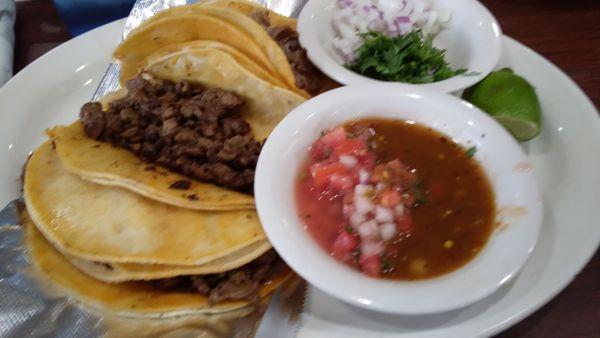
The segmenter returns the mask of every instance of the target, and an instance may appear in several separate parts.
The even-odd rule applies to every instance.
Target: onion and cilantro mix
[[[386,81],[404,82],[417,84],[422,83],[429,83],[444,80],[466,72],[466,69],[453,69],[444,59],[445,49],[439,49],[433,46],[433,35],[424,36],[420,30],[415,30],[408,33],[390,37],[384,34],[372,31],[361,35],[364,42],[356,51],[357,55],[355,60],[345,66],[355,72],[371,78]]]

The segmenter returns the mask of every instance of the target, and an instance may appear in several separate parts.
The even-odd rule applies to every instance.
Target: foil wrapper
[[[257,310],[247,309],[251,313],[240,319],[240,312],[213,315],[198,315],[177,317],[165,319],[124,317],[90,307],[70,297],[67,292],[44,277],[31,263],[24,240],[25,230],[19,223],[18,208],[21,202],[17,200],[4,208],[0,213],[0,338],[9,337],[171,337],[250,337],[254,336],[263,314],[265,305]],[[306,287],[303,281],[295,279],[285,285],[274,297],[279,304],[275,307],[286,313],[277,313],[275,321],[287,320],[300,323]],[[124,37],[141,22],[159,11],[175,6],[198,2],[190,0],[138,0],[126,22],[124,33]],[[262,4],[280,14],[288,16],[297,17],[307,0],[275,0],[271,1],[257,0]],[[118,88],[119,69],[117,64],[110,64],[93,99]]]

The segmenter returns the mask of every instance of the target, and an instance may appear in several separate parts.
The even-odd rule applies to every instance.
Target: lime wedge
[[[486,112],[493,117],[500,123],[519,141],[528,141],[539,135],[541,128],[541,110],[538,98],[533,87],[523,78],[513,73],[511,69],[505,68],[491,73],[480,82],[464,91],[463,98]]]

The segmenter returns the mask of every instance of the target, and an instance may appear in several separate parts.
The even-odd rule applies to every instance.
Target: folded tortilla
[[[252,244],[228,255],[196,266],[185,266],[158,264],[114,263],[96,262],[78,258],[68,254],[62,253],[69,262],[84,273],[101,281],[110,283],[139,280],[150,280],[189,275],[204,274],[211,274],[225,272],[242,266],[252,261],[271,249],[271,245],[266,239]]]
[[[148,199],[127,190],[90,183],[64,169],[51,142],[47,141],[33,153],[25,169],[24,198],[28,210],[34,222],[43,234],[62,252],[90,261],[153,264],[186,265],[200,265],[231,254],[255,243],[266,239],[255,211],[251,210],[227,211],[202,211],[179,208]]]
[[[174,17],[166,17],[141,26],[131,32],[127,39],[123,40],[113,52],[113,57],[121,66],[121,84],[134,77],[140,70],[145,58],[154,52],[168,45],[200,40],[215,40],[231,46],[239,50],[274,76],[279,75],[260,46],[237,27],[223,20],[207,15],[182,15]]]
[[[233,92],[244,99],[246,103],[242,110],[242,117],[252,126],[252,131],[256,139],[261,140],[265,139],[275,127],[291,110],[305,101],[303,97],[291,91],[279,87],[262,80],[246,70],[230,55],[220,50],[214,49],[197,49],[175,52],[164,57],[147,66],[144,70],[158,78],[175,82],[186,80],[207,87],[219,88]]]
[[[68,262],[66,258],[49,243],[38,229],[25,219],[24,224],[27,231],[26,241],[33,263],[43,274],[47,278],[61,286],[66,292],[77,299],[97,308],[112,311],[122,315],[150,317],[165,317],[194,314],[212,314],[229,312],[245,308],[251,304],[247,301],[225,301],[209,306],[207,297],[197,293],[187,292],[165,291],[157,289],[147,282],[127,282],[114,284],[104,283],[81,272]],[[289,270],[285,270],[265,284],[260,293],[260,297],[266,297],[292,275]],[[249,312],[241,312],[241,317]]]
[[[144,30],[144,27],[149,27],[156,26],[158,30],[163,25],[167,24],[169,19],[187,18],[193,16],[200,18],[207,16],[223,21],[235,27],[251,41],[255,43],[259,46],[264,56],[266,56],[265,62],[271,65],[265,69],[273,71],[286,84],[288,88],[295,91],[299,91],[295,84],[295,77],[285,54],[276,41],[271,38],[265,29],[247,15],[236,10],[230,9],[226,7],[208,6],[201,2],[193,5],[173,7],[164,11],[159,12],[143,23],[138,29]],[[131,33],[135,34],[137,30]],[[176,30],[173,34],[177,34]],[[238,48],[238,46],[232,46]]]
[[[256,2],[241,0],[207,0],[200,3],[207,5],[232,9],[242,13],[248,16],[258,11],[267,11],[270,21],[273,26],[286,26],[296,30],[297,21],[293,18],[281,15],[271,10]]]
[[[258,64],[237,49],[221,42],[210,40],[198,40],[179,44],[168,45],[154,52],[145,59],[142,65],[142,69],[155,61],[175,52],[198,49],[217,49],[227,53],[233,57],[241,66],[251,73],[263,80],[272,84],[283,88],[287,88],[286,84],[277,77],[272,75]]]
[[[254,198],[250,195],[237,192],[211,184],[201,182],[144,161],[127,149],[115,147],[109,143],[97,141],[85,135],[83,126],[79,121],[67,126],[57,126],[47,132],[53,140],[63,168],[89,181],[104,185],[122,187],[156,201],[183,208],[199,210],[236,210],[255,209]],[[191,182],[189,189],[183,190],[172,189],[169,185],[182,180]]]

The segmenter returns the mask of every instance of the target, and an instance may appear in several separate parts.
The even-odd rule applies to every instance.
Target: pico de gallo
[[[307,159],[299,171],[296,190],[296,197],[299,214],[313,238],[336,259],[361,271],[368,276],[401,279],[418,279],[431,277],[448,272],[462,265],[475,256],[486,242],[494,223],[494,201],[490,184],[470,152],[431,129],[410,122],[382,119],[356,120],[323,132],[309,149]]]

